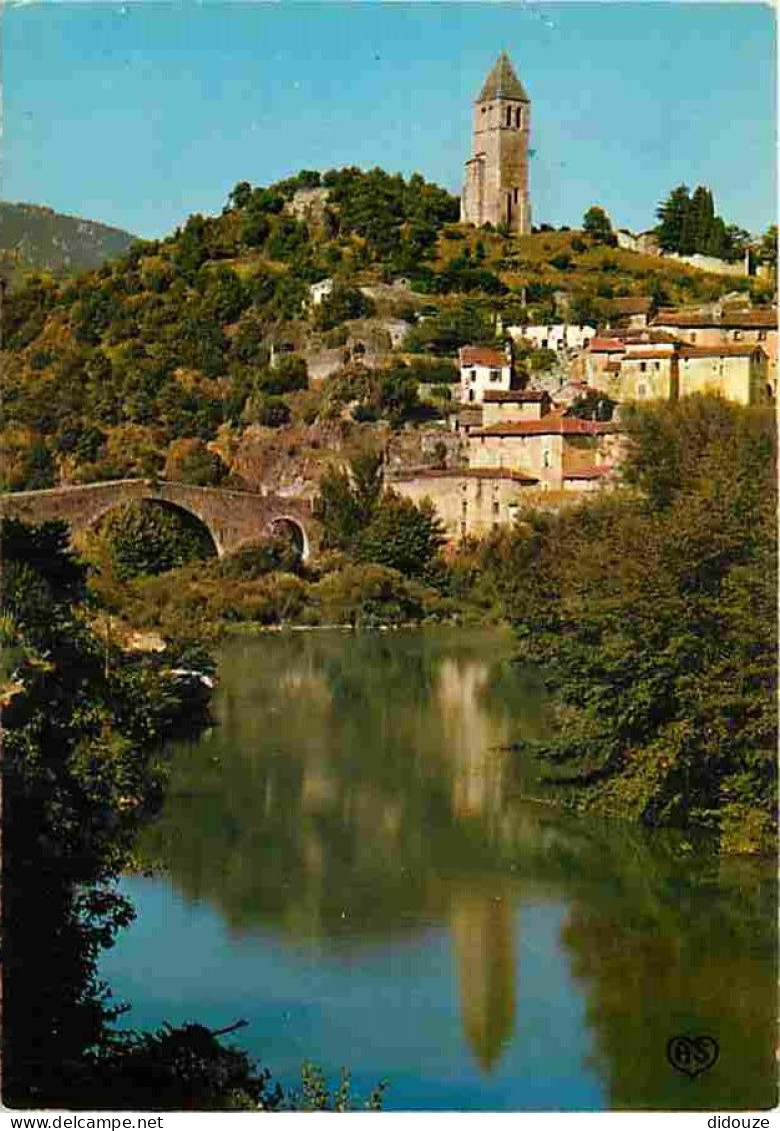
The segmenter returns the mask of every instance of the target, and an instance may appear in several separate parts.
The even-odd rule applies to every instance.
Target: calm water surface
[[[129,877],[123,883],[139,914],[101,965],[116,997],[133,1003],[125,1023],[141,1027],[193,1019],[218,1027],[246,1018],[239,1042],[284,1081],[293,1084],[305,1058],[334,1075],[346,1065],[364,1095],[381,1077],[389,1081],[386,1109],[579,1110],[613,1108],[759,1108],[775,1103],[775,946],[774,873],[770,863],[713,860],[678,839],[563,816],[521,797],[544,793],[528,763],[510,748],[517,739],[543,736],[550,721],[537,678],[511,665],[512,637],[495,632],[368,636],[317,632],[234,640],[221,649],[217,725],[197,741],[176,746],[168,803],[141,845],[144,858],[165,870],[164,878]],[[717,1065],[693,1081],[674,1072],[665,1060],[666,1041],[677,1033],[714,1035],[721,1046]]]

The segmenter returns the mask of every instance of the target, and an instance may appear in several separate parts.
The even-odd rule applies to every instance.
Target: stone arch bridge
[[[269,492],[258,493],[193,486],[181,483],[139,479],[128,479],[67,487],[4,494],[0,502],[3,516],[34,524],[53,519],[62,519],[70,525],[72,538],[77,539],[113,508],[125,503],[149,501],[186,512],[198,519],[209,531],[219,557],[231,552],[240,546],[279,533],[285,528],[291,532],[305,559],[318,549],[319,536],[311,499],[298,496],[289,497]]]

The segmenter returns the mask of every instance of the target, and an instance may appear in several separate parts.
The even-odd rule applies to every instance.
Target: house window
[[[500,505],[498,501],[494,499],[492,506],[492,511],[494,515],[499,515],[500,511]]]
[[[490,369],[490,381],[495,382],[500,381],[501,377],[501,371],[498,369]]]
[[[742,331],[740,330],[735,330],[733,335],[733,339],[734,341],[738,341],[742,339]]]
[[[637,394],[639,398],[644,398],[646,395],[646,385],[642,383],[637,386]]]
[[[655,361],[654,366],[655,370],[658,371],[660,370],[660,361]]]
[[[543,454],[543,465],[546,469],[550,467],[550,455],[549,451],[545,450]]]
[[[640,371],[642,373],[646,372],[647,366],[645,362],[640,362],[640,367],[639,365]]]
[[[475,390],[473,389],[469,389],[469,402],[474,402],[475,398]]]
[[[468,504],[465,498],[462,501],[462,513],[465,519],[468,509]]]
[[[697,338],[697,336],[695,332],[690,333],[690,340],[691,344],[695,343]]]
[[[475,368],[470,371],[470,379],[471,383],[472,383],[476,382],[477,373]]]
[[[467,524],[465,521],[461,521],[460,528],[461,536],[465,538],[467,533]]]
[[[758,333],[758,341],[767,341],[767,332],[764,330],[760,330]]]

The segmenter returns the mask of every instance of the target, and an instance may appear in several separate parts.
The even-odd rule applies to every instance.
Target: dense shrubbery
[[[192,642],[155,654],[121,652],[108,636],[99,640],[86,615],[86,570],[67,549],[67,527],[57,522],[34,528],[6,519],[1,526],[4,563],[1,619],[3,724],[3,1100],[11,1107],[161,1110],[349,1110],[356,1105],[346,1073],[333,1089],[317,1069],[304,1064],[300,1088],[285,1092],[240,1049],[224,1046],[218,1039],[241,1025],[217,1032],[192,1023],[148,1033],[114,1029],[114,1022],[126,1008],[114,1002],[95,972],[98,955],[133,918],[133,909],[112,884],[127,864],[140,823],[158,807],[166,774],[158,743],[185,715],[182,684],[171,676],[171,667],[214,669],[204,651]],[[363,1106],[377,1111],[383,1097],[381,1084]],[[195,722],[194,703],[186,703],[188,721]]]
[[[227,468],[217,453],[209,449],[200,439],[179,439],[171,443],[166,454],[164,474],[167,479],[199,486],[218,486],[227,475]]]
[[[194,559],[206,559],[215,555],[215,549],[210,534],[200,523],[184,512],[146,502],[123,504],[111,511],[101,523],[96,538],[98,542],[107,553],[119,578],[125,579],[143,575],[155,575],[172,570]]]
[[[734,225],[727,226],[722,218],[715,213],[712,191],[704,186],[698,186],[691,196],[687,185],[680,185],[671,192],[668,198],[659,204],[657,214],[660,222],[657,231],[658,242],[663,251],[689,255],[696,253],[729,259],[740,259],[751,240],[750,234]]]
[[[405,347],[411,352],[427,353],[452,357],[460,347],[467,344],[494,343],[496,337],[494,320],[485,309],[470,302],[464,302],[456,306],[443,310],[413,326],[406,338]]]
[[[108,1027],[119,1012],[95,977],[95,955],[131,917],[131,908],[110,888],[110,880],[124,862],[141,815],[159,799],[163,771],[152,742],[167,732],[183,709],[176,684],[165,677],[164,665],[176,664],[176,652],[161,658],[123,655],[108,640],[98,641],[79,607],[85,595],[86,572],[67,550],[67,527],[53,522],[34,529],[6,519],[1,529],[4,560],[2,634],[9,663],[3,688],[3,768],[4,1100],[10,1104],[70,1106],[81,1101],[77,1078],[98,1046],[108,1039]]]
[[[606,314],[604,300],[616,294],[649,293],[659,302],[715,298],[736,283],[670,267],[667,260],[652,269],[631,254],[549,230],[532,241],[450,228],[457,217],[457,199],[416,175],[409,178],[351,168],[321,173],[309,170],[267,188],[238,183],[220,217],[192,216],[166,240],[135,241],[121,258],[64,283],[33,276],[4,303],[3,478],[6,489],[17,490],[159,472],[172,442],[197,439],[208,445],[226,422],[238,430],[255,423],[278,428],[292,421],[293,394],[307,387],[304,361],[284,358],[270,366],[272,342],[307,343],[316,328],[330,344],[346,344],[344,321],[374,315],[375,304],[360,287],[407,276],[415,290],[442,297],[417,319],[417,302],[396,297],[375,302],[413,321],[406,349],[451,359],[461,344],[494,342],[497,313],[505,320],[522,302],[523,320],[558,320],[562,285],[569,296],[567,318],[596,323]],[[358,420],[418,420],[412,394],[396,376],[357,405]],[[686,204],[678,192],[665,203],[662,228],[674,229],[682,243],[710,222],[711,200],[698,189]],[[308,304],[310,283],[332,277],[335,291],[319,308]],[[303,218],[288,205],[300,189],[315,191]],[[747,280],[739,283],[765,302],[772,297],[768,284]],[[775,241],[768,235],[761,255],[771,259]],[[213,471],[198,469],[194,475],[211,479]],[[729,235],[736,247],[744,234]]]
[[[349,320],[365,318],[371,316],[375,310],[374,303],[357,288],[343,285],[335,285],[331,294],[325,297],[317,309],[316,323],[319,328],[325,331],[333,330],[337,326]]]
[[[690,398],[625,414],[631,445],[625,476],[637,491],[557,514],[532,514],[494,565],[498,585],[526,658],[544,665],[562,701],[562,725],[557,738],[540,749],[554,779],[568,785],[571,802],[591,811],[627,817],[647,824],[696,825],[714,831],[724,851],[771,850],[774,840],[776,795],[776,573],[774,423],[769,411],[739,408],[713,398]]]
[[[389,368],[372,370],[357,362],[352,362],[323,382],[321,408],[324,416],[334,416],[340,413],[346,405],[352,405],[352,417],[359,422],[388,421],[394,429],[407,422],[422,421],[434,414],[429,406],[420,401],[418,388],[420,371],[398,361]]]

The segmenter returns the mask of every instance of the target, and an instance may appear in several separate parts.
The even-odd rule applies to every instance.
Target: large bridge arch
[[[147,506],[184,517],[190,525],[197,527],[204,533],[206,541],[210,543],[215,557],[221,557],[223,552],[217,537],[205,519],[196,513],[194,509],[166,498],[147,495],[136,499],[121,498],[110,504],[105,503],[85,527],[80,523],[78,531],[72,529],[72,540],[77,543],[80,537],[86,532],[93,531],[119,507],[127,505],[147,504]]]
[[[304,558],[315,552],[319,541],[318,526],[314,518],[311,499],[292,496],[280,496],[272,492],[258,493],[192,486],[174,482],[136,479],[105,482],[2,495],[2,515],[34,524],[51,519],[61,519],[69,523],[74,540],[86,532],[111,510],[126,502],[149,501],[173,506],[192,515],[207,528],[220,558],[242,545],[263,539],[271,533],[275,522],[293,524],[301,533]]]

